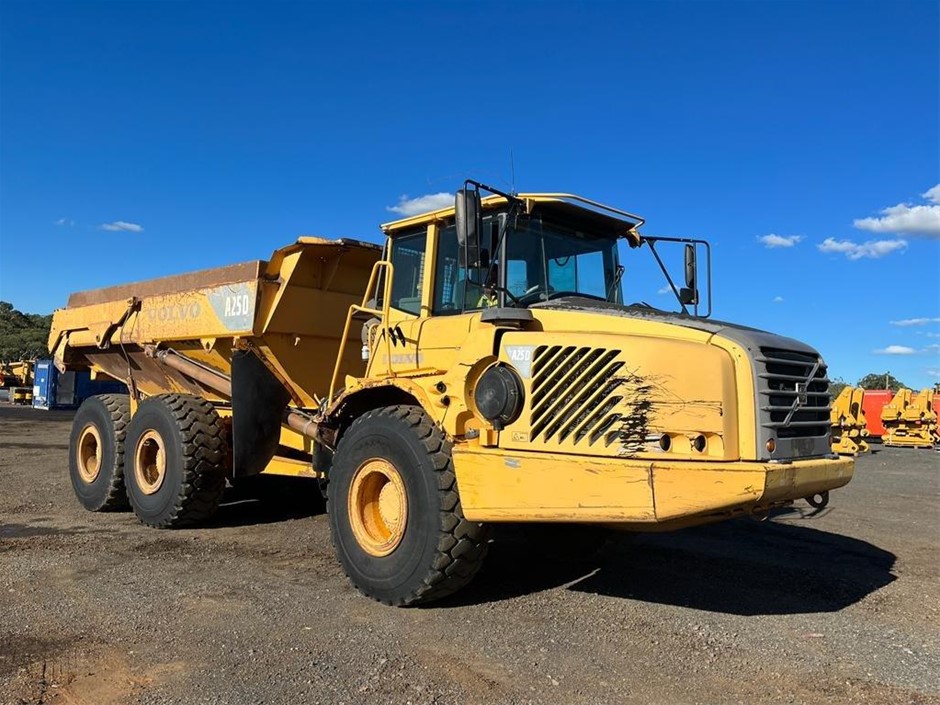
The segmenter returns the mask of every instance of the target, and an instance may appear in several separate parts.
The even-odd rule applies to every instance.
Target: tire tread
[[[441,507],[436,554],[428,572],[419,586],[410,593],[397,600],[385,600],[368,595],[377,601],[394,606],[412,606],[437,600],[452,594],[469,583],[479,570],[488,552],[490,531],[488,526],[467,520],[462,513],[451,452],[452,445],[440,428],[436,426],[420,406],[396,405],[370,411],[357,418],[340,440],[336,453],[340,454],[351,430],[378,417],[385,416],[404,421],[426,451],[436,475]]]
[[[224,464],[227,447],[227,441],[224,427],[214,406],[204,398],[185,394],[164,394],[149,398],[148,403],[162,403],[180,434],[182,450],[182,481],[170,513],[159,520],[153,520],[138,516],[142,522],[155,528],[181,528],[190,527],[207,519],[216,511],[225,488]]]

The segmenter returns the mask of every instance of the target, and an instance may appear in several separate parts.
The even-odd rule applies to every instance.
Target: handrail
[[[390,260],[378,260],[373,266],[368,283],[364,291],[361,304],[354,304],[349,307],[331,381],[327,404],[331,403],[335,393],[342,364],[343,357],[353,318],[356,313],[363,312],[380,318],[382,330],[382,336],[385,340],[386,350],[386,373],[391,375],[391,344],[388,332],[388,320],[394,268]],[[383,267],[387,270],[384,282],[381,310],[367,305],[373,291],[378,285],[379,272]]]

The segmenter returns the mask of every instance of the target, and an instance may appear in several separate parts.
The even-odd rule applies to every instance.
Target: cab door
[[[390,358],[386,357],[384,345],[376,345],[376,365],[372,369],[372,374],[381,374],[386,365],[385,360],[390,359],[392,373],[413,375],[443,373],[451,369],[486,301],[480,279],[485,273],[467,271],[460,265],[455,227],[451,224],[430,223],[421,228],[392,235],[390,260],[394,268],[387,330],[391,352]]]

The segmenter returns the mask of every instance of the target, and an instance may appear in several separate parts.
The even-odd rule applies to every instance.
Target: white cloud
[[[671,287],[667,285],[666,285],[657,290],[657,294],[664,295],[673,293],[673,291]]]
[[[940,338],[940,333],[934,332],[927,332],[924,334],[928,337],[933,338]]]
[[[856,228],[872,232],[883,233],[903,234],[933,238],[940,238],[940,183],[920,195],[931,204],[920,204],[902,203],[880,210],[881,217],[870,217],[854,220],[853,224]]]
[[[873,232],[903,234],[933,238],[940,238],[940,205],[921,205],[899,204],[882,210],[883,217],[878,218],[872,217],[853,220],[855,228]]]
[[[820,251],[827,253],[838,253],[845,254],[848,259],[855,260],[866,258],[879,258],[896,251],[905,249],[908,244],[903,240],[887,240],[867,241],[861,244],[850,240],[837,240],[830,237],[817,246]]]
[[[410,198],[406,195],[401,196],[397,205],[387,207],[387,210],[405,216],[410,216],[453,206],[454,202],[454,194],[443,192],[423,195],[415,198]]]
[[[99,228],[109,231],[120,231],[136,233],[143,232],[144,228],[140,225],[135,223],[123,221],[114,221],[114,222],[102,224]]]
[[[772,233],[764,236],[758,237],[758,240],[768,248],[790,248],[804,239],[803,235],[795,235],[783,236]]]
[[[58,218],[54,224],[60,226],[75,226],[75,221],[70,218]]]
[[[783,297],[778,295],[774,297],[772,301],[775,303],[781,303],[785,300],[784,299]]]
[[[908,355],[915,354],[916,350],[907,346],[897,345],[889,345],[882,349],[877,349],[873,351],[874,354],[891,355]]]
[[[940,370],[934,369],[927,369],[926,371],[927,375],[936,379],[940,379]]]
[[[940,344],[930,344],[925,347],[924,353],[925,352],[940,352]]]
[[[921,326],[933,323],[940,323],[940,317],[923,317],[921,318],[914,318],[890,321],[891,325],[900,327]]]

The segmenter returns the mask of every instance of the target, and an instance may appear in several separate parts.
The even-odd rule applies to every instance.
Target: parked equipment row
[[[888,390],[868,390],[846,387],[835,400],[831,408],[831,435],[833,452],[843,455],[856,455],[870,450],[868,440],[879,439],[885,446],[919,448],[932,448],[940,443],[940,434],[934,400],[937,393],[935,389],[924,389],[918,392],[903,388],[895,392]]]

